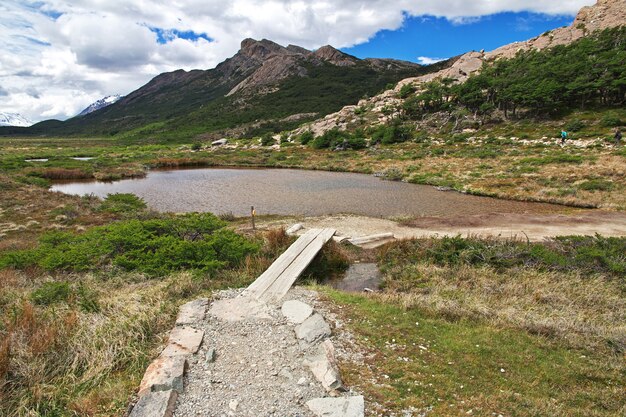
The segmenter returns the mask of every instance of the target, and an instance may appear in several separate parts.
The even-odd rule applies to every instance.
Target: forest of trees
[[[486,64],[480,73],[469,78],[466,83],[454,85],[451,79],[438,80],[427,84],[423,90],[416,93],[409,91],[400,92],[407,98],[403,106],[406,116],[417,117],[427,113],[445,110],[461,105],[476,113],[486,114],[496,109],[503,111],[506,117],[550,115],[573,109],[583,109],[593,106],[618,106],[626,104],[626,26],[595,33],[566,46],[557,46],[548,50],[540,51],[533,50],[520,52],[515,58],[498,60],[491,64]]]

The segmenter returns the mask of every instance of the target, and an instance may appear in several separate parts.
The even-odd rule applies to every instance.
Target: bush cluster
[[[38,247],[34,249],[4,253],[0,259],[0,268],[8,267],[21,268],[37,266],[49,271],[94,271],[102,268],[113,267],[128,271],[138,271],[150,276],[162,276],[178,270],[190,270],[208,272],[238,264],[245,256],[258,250],[258,245],[247,240],[231,230],[225,228],[226,223],[211,214],[188,214],[181,216],[174,216],[145,220],[128,220],[93,228],[81,234],[62,231],[49,232],[42,236]]]

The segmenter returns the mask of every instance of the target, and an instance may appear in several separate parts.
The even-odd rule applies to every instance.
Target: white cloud
[[[556,1],[534,0],[401,0],[391,2],[384,0],[182,0],[43,0],[36,2],[28,0],[3,0],[0,5],[0,111],[19,112],[34,120],[70,117],[92,102],[106,95],[129,93],[159,73],[179,69],[211,68],[237,51],[241,40],[247,37],[271,39],[282,44],[294,44],[313,49],[325,44],[346,47],[365,42],[382,29],[393,30],[401,27],[406,17],[428,15],[446,18],[460,25],[490,14],[506,11],[528,11],[551,14],[574,14],[581,6],[593,4],[595,0],[570,0]],[[157,43],[157,35],[150,28],[206,33],[213,41],[176,39],[164,44]],[[434,58],[420,57],[424,62],[433,62]]]
[[[437,63],[445,60],[447,58],[438,58],[419,56],[421,57],[417,57],[417,62],[422,65],[429,65]]]

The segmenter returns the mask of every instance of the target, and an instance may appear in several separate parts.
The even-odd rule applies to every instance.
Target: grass
[[[0,268],[0,416],[100,416],[123,415],[150,359],[156,356],[173,324],[178,306],[187,300],[208,295],[214,290],[247,285],[267,267],[288,242],[280,233],[264,238],[263,234],[241,236],[229,231],[236,226],[208,215],[162,218],[146,210],[144,202],[126,195],[116,195],[104,201],[91,197],[82,198],[49,192],[39,186],[25,184],[5,175],[0,175],[0,210],[1,222],[0,258],[9,254],[38,252],[47,260],[53,255],[63,257],[82,245],[81,256],[71,256],[71,268],[45,263],[28,263]],[[154,247],[176,241],[199,241],[206,238],[189,232],[208,223],[210,239],[218,235],[240,248],[243,239],[253,245],[234,258],[237,251],[228,251],[226,263],[217,266],[220,273],[181,265],[154,274],[144,272],[142,268],[111,268],[114,259],[103,255],[85,263],[75,263],[110,243],[127,244],[138,236],[127,229],[128,225],[155,226],[160,230],[167,230],[168,224],[176,229],[174,233],[159,234],[153,229]],[[60,235],[72,244],[60,252],[58,246],[38,243]],[[179,255],[169,251],[167,258],[171,261]],[[120,254],[133,252],[122,245]],[[151,239],[141,239],[145,245]]]
[[[338,313],[348,321],[345,331],[351,332],[363,355],[362,363],[340,363],[346,383],[370,399],[368,415],[404,415],[408,412],[414,415],[459,416],[471,415],[558,416],[620,416],[625,410],[623,386],[626,381],[624,364],[620,356],[609,356],[593,351],[565,348],[545,338],[464,318],[450,320],[417,308],[405,308],[375,296],[367,297],[326,290],[329,298],[341,307]]]

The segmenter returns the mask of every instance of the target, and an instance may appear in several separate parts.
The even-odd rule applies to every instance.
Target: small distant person
[[[618,129],[617,128],[614,136],[615,144],[617,146],[619,146],[621,144],[622,134],[619,128]]]
[[[568,137],[568,133],[564,130],[562,130],[561,133],[561,144],[565,144],[566,141]]]

